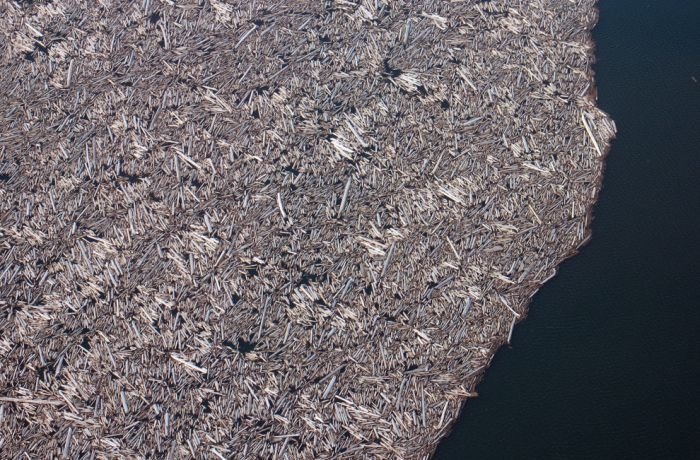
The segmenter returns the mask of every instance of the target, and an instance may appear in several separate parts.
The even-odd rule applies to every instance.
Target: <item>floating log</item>
[[[510,341],[517,322],[526,316],[529,299],[589,237],[590,213],[600,186],[604,158],[616,127],[596,106],[590,31],[597,18],[596,0],[418,0],[158,1],[62,1],[2,1],[0,96],[0,449],[7,458],[186,458],[287,459],[428,458],[457,417],[499,347]]]

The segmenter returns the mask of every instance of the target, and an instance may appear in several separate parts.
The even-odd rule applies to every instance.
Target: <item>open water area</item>
[[[439,446],[435,460],[528,459],[657,459],[696,458],[700,449],[700,281],[698,266],[700,142],[700,2],[692,0],[600,0],[601,17],[592,34],[597,46],[596,80],[600,107],[612,116],[619,130],[607,160],[603,189],[594,212],[593,240],[575,257],[562,264],[560,273],[535,296],[527,319],[516,327],[511,346],[500,349],[478,390],[480,396],[468,402],[451,435]]]

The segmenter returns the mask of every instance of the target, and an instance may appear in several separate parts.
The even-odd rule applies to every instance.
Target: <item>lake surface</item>
[[[700,275],[698,271],[700,209],[700,0],[600,0],[601,19],[593,34],[597,45],[597,81],[600,106],[615,119],[619,132],[607,162],[604,187],[594,214],[593,240],[579,255],[562,265],[560,274],[544,287],[533,300],[528,318],[516,328],[511,346],[499,351],[479,388],[480,398],[469,401],[451,436],[442,443],[434,459],[655,459],[698,458],[700,447]]]

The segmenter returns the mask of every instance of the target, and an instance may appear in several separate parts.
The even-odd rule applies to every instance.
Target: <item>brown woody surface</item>
[[[2,458],[206,458],[210,459],[427,458],[447,431],[495,352],[524,313],[532,295],[585,240],[614,124],[595,107],[590,30],[596,19],[595,0],[268,0],[0,1],[0,450]]]

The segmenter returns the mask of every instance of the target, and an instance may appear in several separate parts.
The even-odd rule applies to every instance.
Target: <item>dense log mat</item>
[[[590,30],[596,19],[595,0],[380,0],[189,0],[1,1],[0,10],[0,449],[3,458],[230,458],[234,459],[427,458],[451,425],[495,352],[525,313],[530,297],[585,240],[614,124],[595,107]]]

